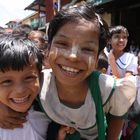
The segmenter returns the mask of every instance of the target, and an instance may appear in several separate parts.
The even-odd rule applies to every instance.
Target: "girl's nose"
[[[78,55],[78,48],[77,47],[73,47],[71,50],[70,55],[69,53],[69,58],[71,61],[75,61],[77,59]]]

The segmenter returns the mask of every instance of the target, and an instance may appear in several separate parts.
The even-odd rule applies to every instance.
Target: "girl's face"
[[[54,37],[52,41],[51,48],[49,54],[49,62],[53,70],[58,81],[63,84],[71,85],[75,85],[86,81],[84,81],[95,68],[96,66],[98,52],[99,44],[99,29],[96,24],[97,23],[94,24],[90,22],[84,21],[83,20],[78,23],[68,23],[61,27],[57,33]]]
[[[111,40],[111,44],[113,51],[120,52],[122,52],[126,46],[128,41],[128,35],[126,33],[122,32],[121,33],[117,33],[113,34]]]

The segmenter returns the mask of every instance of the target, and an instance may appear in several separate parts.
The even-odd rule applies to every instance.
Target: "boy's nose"
[[[25,92],[26,88],[25,88],[24,84],[19,84],[15,86],[15,92],[19,93],[20,94],[26,93]]]

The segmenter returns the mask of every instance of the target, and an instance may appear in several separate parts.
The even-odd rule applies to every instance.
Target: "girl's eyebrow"
[[[58,33],[56,36],[56,38],[60,37],[68,39],[68,37],[62,33]]]

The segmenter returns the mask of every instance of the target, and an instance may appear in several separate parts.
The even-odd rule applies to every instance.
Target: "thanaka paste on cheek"
[[[91,68],[94,63],[93,59],[94,60],[91,56],[89,56],[88,61],[88,70],[86,75],[88,76],[91,70]]]
[[[54,61],[56,58],[58,53],[58,49],[56,48],[49,53],[49,57],[53,59]]]

